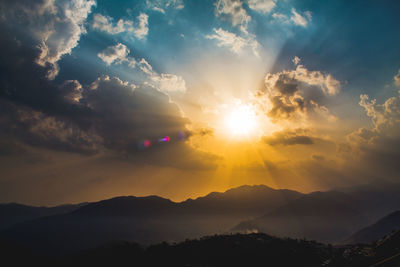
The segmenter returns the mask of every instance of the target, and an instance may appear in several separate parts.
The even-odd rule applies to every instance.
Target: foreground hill
[[[347,243],[370,243],[377,240],[382,237],[387,235],[396,230],[400,229],[400,211],[396,211],[381,219],[375,223],[358,231],[351,236],[347,241]]]
[[[212,193],[204,197],[177,203],[157,196],[141,197],[119,197],[88,204],[69,213],[42,218],[18,224],[0,234],[5,239],[12,240],[29,247],[44,251],[65,252],[94,247],[113,240],[124,240],[138,242],[142,244],[148,244],[165,241],[178,241],[218,233],[223,233],[235,226],[239,222],[275,209],[304,195],[298,192],[287,190],[277,190],[264,186],[242,186],[223,193]]]
[[[263,234],[255,234],[245,235],[237,234],[206,237],[197,240],[189,240],[175,244],[162,243],[144,248],[135,243],[123,242],[111,243],[105,246],[62,257],[51,257],[47,256],[41,257],[15,247],[7,247],[8,253],[3,259],[11,257],[20,267],[25,264],[41,266],[320,266],[327,260],[331,258],[331,248],[321,244],[304,240],[282,239]]]
[[[178,243],[169,244],[165,242],[145,247],[129,242],[115,242],[99,247],[72,254],[60,256],[37,254],[11,243],[0,242],[0,256],[3,262],[12,263],[12,266],[86,266],[139,266],[143,267],[162,266],[212,266],[297,266],[362,267],[366,266],[397,267],[400,263],[400,232],[395,232],[378,243],[367,245],[351,245],[335,247],[311,241],[287,238],[283,239],[264,234],[243,234],[210,236]]]

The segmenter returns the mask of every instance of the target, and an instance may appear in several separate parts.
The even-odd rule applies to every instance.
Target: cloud
[[[313,114],[318,115],[326,119],[333,120],[336,118],[330,114],[328,109],[322,104],[324,99],[329,96],[337,94],[340,90],[340,82],[335,79],[329,74],[325,74],[319,71],[311,71],[307,69],[302,65],[297,65],[296,69],[289,71],[285,70],[275,74],[268,73],[265,78],[265,87],[257,93],[258,98],[267,98],[267,103],[264,108],[269,117],[275,120],[284,119],[290,119],[308,117]]]
[[[142,13],[137,17],[138,21],[138,26],[134,29],[134,33],[135,35],[138,39],[142,39],[146,37],[148,33],[148,15],[143,13]]]
[[[61,150],[71,152],[75,152],[83,154],[93,154],[98,152],[101,139],[98,135],[90,131],[86,131],[80,128],[77,124],[70,120],[47,115],[44,113],[25,107],[16,105],[8,101],[0,101],[3,108],[0,113],[0,123],[2,130],[0,136],[4,139],[10,138],[13,140],[17,139],[32,146],[44,147],[54,150]]]
[[[95,154],[106,150],[130,154],[138,153],[141,140],[150,140],[154,144],[146,157],[150,161],[154,152],[160,157],[158,163],[168,165],[169,160],[163,160],[159,150],[168,145],[169,153],[179,153],[184,150],[192,155],[192,158],[196,157],[196,151],[188,145],[178,143],[185,143],[186,138],[191,136],[190,132],[186,129],[186,125],[190,123],[188,119],[183,117],[179,108],[176,104],[172,103],[169,97],[155,88],[147,86],[139,86],[123,81],[116,77],[102,76],[88,86],[82,86],[76,81],[65,81],[59,89],[68,100],[62,105],[80,107],[66,116],[51,115],[31,108],[15,104],[7,100],[0,100],[1,106],[0,112],[1,138],[12,138],[32,146],[84,154]],[[170,144],[158,143],[159,138],[170,136]],[[68,103],[74,101],[74,105]],[[179,147],[178,151],[173,147]]]
[[[0,18],[7,26],[16,30],[20,34],[17,39],[21,44],[27,41],[34,43],[39,50],[35,62],[44,67],[49,65],[47,77],[52,80],[58,73],[58,67],[57,63],[63,55],[70,54],[73,48],[77,46],[80,36],[86,32],[84,25],[88,15],[95,4],[95,0],[67,0],[49,1],[45,0],[37,1],[2,1],[0,4]]]
[[[300,129],[290,130],[285,130],[278,132],[275,133],[271,136],[265,136],[263,139],[264,142],[272,146],[281,145],[287,146],[294,145],[310,145],[314,144],[314,142],[315,138],[309,135],[310,131],[309,130],[298,128]]]
[[[308,11],[304,12],[304,15],[301,15],[301,14],[297,12],[295,8],[292,8],[291,11],[292,15],[290,18],[291,21],[296,25],[304,27],[307,27],[312,18],[311,12]]]
[[[376,99],[370,100],[369,96],[365,94],[360,95],[360,106],[363,107],[372,124],[372,127],[362,127],[347,135],[347,149],[343,155],[354,158],[352,160],[358,160],[360,165],[367,169],[367,171],[380,177],[393,178],[397,179],[399,170],[398,159],[400,155],[398,148],[400,144],[400,91],[395,96],[387,98],[382,104],[377,103]]]
[[[184,131],[188,120],[182,117],[179,109],[175,104],[171,103],[169,97],[153,88],[149,87],[137,86],[121,80],[115,77],[102,76],[84,90],[82,102],[91,109],[96,118],[92,126],[95,130],[104,140],[104,146],[118,150],[128,151],[136,148],[137,142],[142,139],[156,140],[165,136],[178,136],[179,131]]]
[[[399,87],[400,87],[400,69],[397,74],[394,78],[395,85]]]
[[[159,164],[179,166],[185,162],[192,166],[196,165],[208,167],[213,165],[200,160],[209,157],[188,146],[185,140],[177,141],[182,132],[187,131],[186,124],[191,123],[183,116],[178,106],[170,101],[168,95],[153,87],[137,86],[122,81],[117,78],[102,77],[86,87],[75,80],[68,80],[58,84],[47,79],[48,73],[55,70],[54,64],[48,63],[43,65],[37,63],[38,58],[42,58],[43,49],[41,40],[36,37],[58,25],[57,38],[51,37],[52,43],[46,42],[50,50],[64,53],[65,43],[70,43],[68,38],[77,37],[68,31],[63,31],[61,26],[71,27],[70,20],[63,18],[61,8],[90,1],[70,1],[67,5],[62,1],[55,2],[63,5],[55,7],[54,1],[26,1],[26,3],[8,1],[0,2],[2,42],[0,44],[0,69],[0,122],[1,126],[0,135],[1,139],[26,144],[37,149],[45,148],[49,150],[73,152],[82,154],[111,153],[135,155],[138,151],[137,145],[144,137],[153,140],[155,144],[150,150],[145,152],[147,161],[153,164]],[[173,87],[184,91],[185,85],[183,79],[172,75],[159,75],[150,68],[148,73],[158,82],[162,89],[171,91]],[[103,58],[111,64],[118,64],[130,59],[127,48],[122,44],[116,46],[100,53]],[[171,142],[164,145],[158,145],[157,139],[167,135],[171,136]],[[85,10],[81,4],[82,9],[67,16],[86,16]],[[165,156],[169,153],[182,159]],[[190,157],[184,157],[185,150]],[[58,14],[61,18],[53,18]],[[155,161],[151,162],[154,154]]]
[[[0,59],[0,97],[12,102],[51,116],[61,116],[67,118],[79,112],[85,112],[77,102],[72,100],[79,97],[79,89],[70,83],[61,86],[50,81],[58,72],[57,60],[70,51],[77,43],[80,36],[84,31],[83,23],[95,2],[82,0],[66,1],[24,1],[0,1],[0,29],[2,36]]]
[[[134,22],[130,20],[119,19],[115,24],[113,18],[99,14],[94,14],[93,18],[92,27],[94,29],[106,32],[110,34],[119,34],[125,32],[132,32],[136,38],[141,39],[145,38],[148,33],[148,15],[142,12],[137,18],[137,22],[134,26]]]
[[[215,167],[215,156],[198,151],[189,145],[186,141],[191,135],[186,126],[190,124],[189,120],[181,115],[180,109],[166,94],[152,87],[146,86],[138,86],[123,81],[116,77],[102,76],[85,88],[81,102],[89,107],[93,116],[90,122],[90,129],[101,137],[102,144],[105,148],[116,151],[137,162],[143,161],[153,165],[163,165],[181,168],[207,169]],[[151,145],[143,150],[143,140],[148,140]],[[169,142],[158,141],[165,136],[169,136]]]
[[[242,53],[245,48],[251,48],[253,52],[256,56],[259,56],[258,49],[259,51],[259,44],[254,38],[250,37],[248,37],[244,38],[233,33],[226,31],[220,28],[218,29],[213,28],[215,29],[212,30],[216,33],[214,34],[204,36],[208,39],[214,39],[218,41],[217,46],[220,47],[227,47],[232,52],[238,54]]]
[[[367,113],[368,117],[370,117],[374,125],[376,130],[380,131],[385,130],[393,126],[397,125],[400,121],[400,96],[391,97],[386,100],[383,104],[377,104],[375,99],[369,101],[369,96],[364,94],[360,96],[360,100],[359,104],[364,108]]]
[[[143,58],[138,63],[140,69],[146,74],[150,81],[149,84],[150,84],[157,88],[161,91],[166,92],[178,92],[182,93],[186,92],[186,83],[184,79],[180,76],[172,74],[168,74],[162,73],[160,74],[153,70],[152,66]]]
[[[359,129],[348,135],[348,140],[354,144],[360,145],[371,144],[376,143],[379,139],[384,138],[400,139],[400,95],[388,98],[383,104],[377,104],[376,99],[370,100],[368,95],[362,94],[360,97],[360,106],[364,108],[373,125],[372,129],[363,127]]]
[[[249,8],[254,10],[258,12],[264,13],[268,13],[272,11],[272,9],[274,9],[276,5],[276,1],[274,0],[248,0],[248,4]]]
[[[247,33],[248,22],[249,23],[251,19],[251,18],[247,13],[243,6],[242,2],[239,0],[217,0],[216,4],[215,5],[215,10],[217,17],[221,17],[228,20],[232,23],[233,26],[239,26],[239,27],[242,32]]]
[[[184,8],[184,5],[183,0],[146,0],[146,4],[147,8],[151,9],[158,12],[165,14],[167,9],[171,9],[180,10]]]
[[[135,66],[136,62],[134,58],[132,57],[128,57],[130,51],[125,45],[121,43],[117,43],[116,45],[107,47],[106,49],[99,53],[98,52],[98,57],[102,59],[107,65],[111,65],[112,63],[119,64],[124,63],[122,62],[127,62],[130,67],[131,67]]]
[[[289,18],[285,15],[280,13],[273,13],[272,16],[274,19],[282,20],[286,22],[288,22],[287,18],[288,19]]]
[[[324,161],[326,160],[325,156],[317,154],[314,154],[311,156],[313,160],[320,161]]]
[[[299,65],[299,64],[301,60],[299,57],[295,56],[292,61],[295,65]]]
[[[128,66],[132,68],[138,66],[141,71],[147,76],[148,80],[146,84],[150,85],[159,90],[167,93],[176,92],[185,93],[187,89],[186,88],[186,83],[183,77],[177,75],[164,73],[160,74],[153,70],[153,67],[143,58],[137,62],[133,56],[128,56],[130,51],[123,43],[119,43],[114,46],[107,47],[106,49],[99,53],[98,52],[98,57],[102,59],[107,65],[116,64],[128,63]]]

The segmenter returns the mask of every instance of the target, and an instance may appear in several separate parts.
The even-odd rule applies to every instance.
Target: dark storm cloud
[[[86,32],[84,24],[88,15],[95,4],[95,0],[59,0],[55,1],[49,0],[22,0],[12,1],[2,0],[0,3],[0,19],[4,27],[17,43],[24,45],[28,44],[32,47],[37,47],[39,53],[35,57],[35,62],[40,65],[49,67],[47,70],[47,77],[54,78],[58,72],[58,67],[57,62],[63,55],[71,53],[71,50],[78,44],[81,34]]]
[[[304,129],[297,129],[293,130],[285,130],[278,132],[275,133],[271,136],[267,136],[263,138],[263,141],[268,144],[272,146],[281,145],[289,146],[292,145],[310,145],[314,144],[315,138],[309,135],[309,131],[308,131]]]
[[[188,119],[183,118],[177,105],[173,103],[171,103],[168,96],[152,87],[142,86],[137,87],[114,77],[103,76],[99,78],[84,90],[83,97],[80,101],[91,109],[95,117],[92,123],[93,129],[103,137],[105,146],[112,149],[127,151],[135,150],[138,141],[144,139],[148,139],[157,143],[157,139],[167,136],[171,137],[171,142],[177,141],[180,133],[186,131],[185,125],[189,123]]]
[[[72,48],[76,46],[80,36],[84,31],[82,24],[94,2],[90,1],[32,1],[9,1],[1,0],[0,5],[0,31],[2,35],[0,46],[0,97],[45,113],[69,117],[82,113],[82,107],[73,103],[68,103],[65,98],[71,95],[75,89],[70,86],[59,86],[49,80],[49,76],[54,77],[58,70],[57,61],[64,55],[70,53]]]
[[[47,115],[42,112],[34,110],[30,108],[14,104],[6,100],[0,100],[1,105],[0,112],[0,125],[1,127],[0,136],[10,140],[9,147],[18,140],[29,145],[43,147],[51,149],[88,154],[93,154],[99,152],[101,138],[93,132],[82,130],[77,124],[72,121]],[[17,145],[14,149],[18,149]]]
[[[60,85],[56,84],[48,79],[57,74],[58,69],[57,62],[62,55],[69,53],[76,44],[79,37],[84,31],[81,25],[89,12],[93,1],[38,1],[0,1],[0,30],[2,37],[0,44],[0,90],[1,106],[0,111],[1,137],[10,141],[9,145],[18,144],[18,140],[26,144],[54,149],[83,153],[94,153],[98,150],[94,140],[99,138],[87,133],[84,128],[87,124],[86,120],[90,117],[90,109],[78,103],[81,86],[75,81],[67,81]]]
[[[85,154],[92,154],[109,151],[117,152],[121,156],[158,165],[169,165],[178,167],[209,168],[214,166],[215,157],[198,152],[185,142],[192,134],[185,126],[191,122],[183,117],[179,107],[170,100],[169,96],[158,88],[149,86],[137,86],[114,77],[103,76],[88,85],[81,85],[77,80],[66,80],[58,84],[51,80],[58,72],[58,61],[63,55],[68,54],[78,43],[80,36],[85,33],[84,23],[94,3],[92,0],[22,1],[0,1],[0,30],[2,37],[0,44],[0,127],[0,137],[10,142],[0,144],[0,150],[3,155],[14,154],[20,151],[17,145],[21,142],[28,145],[50,149]],[[151,145],[144,150],[140,145],[145,140],[149,140]],[[159,142],[160,138],[170,137],[169,142]]]

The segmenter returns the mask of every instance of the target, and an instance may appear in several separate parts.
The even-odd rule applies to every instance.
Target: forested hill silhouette
[[[278,266],[282,267],[303,266],[311,267],[316,266],[339,267],[391,266],[396,267],[400,265],[400,232],[396,232],[377,243],[362,245],[332,246],[302,239],[280,238],[258,233],[249,234],[217,235],[171,244],[165,242],[145,247],[136,243],[126,242],[113,242],[99,247],[62,256],[36,254],[17,245],[7,242],[0,242],[0,255],[3,262],[7,262],[13,266],[34,266],[51,267],[56,266],[63,267],[71,266],[80,267],[95,266],[99,267],[106,266],[138,266],[142,267],[165,266],[181,267],[186,266],[207,266],[211,267],[230,266]]]
[[[27,247],[46,253],[66,253],[95,247],[111,241],[122,240],[147,245],[165,241],[170,242],[177,242],[190,238],[198,238],[205,235],[221,234],[241,231],[245,233],[257,231],[282,237],[305,238],[322,242],[338,242],[349,237],[353,233],[377,220],[376,216],[381,214],[382,210],[391,212],[400,209],[400,187],[392,185],[378,188],[374,191],[372,187],[348,190],[344,192],[332,191],[305,194],[289,190],[276,190],[263,185],[253,186],[246,185],[220,193],[214,192],[202,197],[181,202],[175,202],[156,196],[141,197],[125,196],[86,204],[67,212],[17,223],[0,232],[0,238],[12,241]],[[379,201],[371,202],[370,195]]]

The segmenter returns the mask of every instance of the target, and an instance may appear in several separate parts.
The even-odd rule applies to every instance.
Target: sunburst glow
[[[249,135],[255,132],[257,126],[256,115],[252,107],[247,105],[240,105],[227,114],[225,118],[225,124],[230,133],[234,136],[238,136]]]

